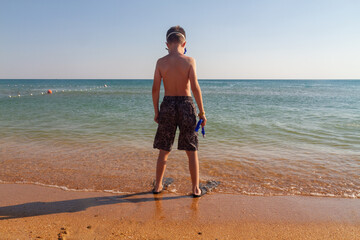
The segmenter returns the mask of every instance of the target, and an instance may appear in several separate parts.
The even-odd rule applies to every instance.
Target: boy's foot
[[[162,192],[163,191],[163,187],[162,186],[161,190],[156,190],[155,187],[152,191],[153,194],[158,194]]]
[[[153,194],[158,194],[162,192],[162,191],[167,189],[174,181],[174,179],[172,178],[164,178],[162,184],[162,186],[158,186],[160,187],[156,188],[156,181],[153,182],[154,188],[152,191]]]
[[[204,195],[208,192],[206,188],[204,186],[200,186],[200,194],[195,194],[191,195],[195,198],[198,198]]]
[[[199,186],[201,193],[199,194],[195,194],[195,192],[192,196],[195,198],[201,197],[202,196],[211,191],[219,185],[221,183],[218,181],[209,180],[211,181],[206,181],[208,182],[204,185],[200,184]]]
[[[163,190],[159,191],[155,191],[155,189],[153,189],[152,192],[154,194],[158,194],[162,193]]]

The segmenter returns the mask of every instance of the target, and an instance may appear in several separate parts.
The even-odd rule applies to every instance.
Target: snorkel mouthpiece
[[[195,132],[198,132],[199,129],[201,124],[203,121],[204,120],[200,119],[197,124],[196,129],[195,127]]]
[[[198,132],[200,128],[201,124],[203,121],[203,119],[200,119],[197,124],[196,129],[195,127],[195,132]],[[205,129],[206,128],[202,127],[202,132],[201,130],[203,137],[205,137]]]

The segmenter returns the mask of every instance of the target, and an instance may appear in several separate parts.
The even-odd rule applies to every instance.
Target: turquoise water
[[[200,157],[204,160],[203,175],[209,178],[220,178],[223,182],[223,191],[247,194],[293,194],[337,196],[344,197],[360,197],[360,80],[200,80],[208,122],[206,129],[206,139],[200,138]],[[152,158],[156,153],[151,147],[157,124],[153,120],[153,110],[151,94],[152,81],[148,80],[0,80],[0,143],[2,144],[0,166],[8,161],[14,170],[22,172],[24,166],[19,166],[20,159],[29,159],[34,164],[41,162],[40,169],[53,159],[65,159],[72,152],[94,151],[98,146],[101,151],[115,152],[119,149],[136,149],[136,153],[143,152],[142,159]],[[59,185],[59,180],[34,175],[30,178],[15,176],[9,169],[0,173],[0,180],[9,181],[29,181]],[[32,153],[40,151],[45,160],[36,160]],[[98,153],[104,165],[111,157]],[[53,95],[45,94],[48,89],[52,89]],[[81,166],[76,166],[77,171],[82,172]],[[84,184],[80,188],[90,188]],[[103,188],[93,184],[97,189]]]

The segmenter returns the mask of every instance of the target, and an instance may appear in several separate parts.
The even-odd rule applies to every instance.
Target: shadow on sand
[[[157,201],[170,200],[185,198],[191,198],[191,196],[180,196],[162,197],[152,194],[152,192],[142,192],[138,193],[114,196],[97,197],[78,199],[60,201],[50,202],[34,202],[15,205],[10,206],[0,207],[0,220],[28,217],[46,215],[60,213],[66,213],[77,212],[85,210],[90,207],[113,204],[126,203],[133,203]]]

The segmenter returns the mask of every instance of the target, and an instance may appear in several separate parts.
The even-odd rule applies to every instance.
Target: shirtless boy
[[[154,142],[154,147],[160,150],[157,162],[156,175],[156,183],[153,192],[158,193],[162,191],[163,187],[162,182],[166,166],[166,162],[171,150],[174,140],[177,127],[179,125],[180,132],[178,142],[178,150],[185,150],[189,161],[189,167],[192,183],[192,188],[193,196],[197,197],[201,196],[201,191],[199,187],[199,166],[197,150],[198,150],[198,136],[195,132],[196,122],[196,110],[191,95],[192,91],[199,109],[199,118],[203,119],[202,126],[206,126],[206,120],[202,97],[201,90],[197,80],[195,59],[184,55],[186,40],[186,35],[184,29],[179,26],[175,26],[170,28],[167,32],[166,37],[166,44],[168,48],[168,54],[157,61],[153,82],[152,95],[155,114],[154,121],[158,123],[158,127]],[[159,100],[161,80],[163,80],[165,95],[159,111]]]

